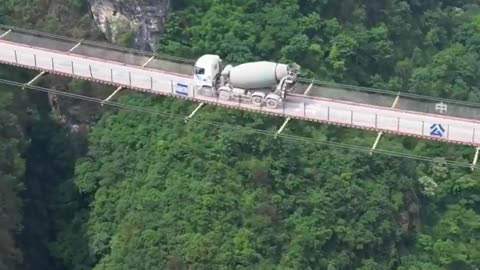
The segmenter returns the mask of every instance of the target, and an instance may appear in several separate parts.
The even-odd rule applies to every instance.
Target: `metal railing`
[[[40,55],[36,53],[20,53],[14,48],[12,60],[15,64],[49,72],[61,74],[124,87],[152,93],[186,98],[206,103],[211,103],[226,107],[292,118],[303,119],[318,122],[326,122],[338,125],[405,135],[416,136],[467,144],[479,144],[480,140],[476,135],[476,127],[466,128],[462,126],[448,124],[438,126],[436,136],[431,135],[431,122],[424,120],[414,120],[415,116],[408,118],[377,113],[377,109],[366,110],[352,105],[356,109],[349,109],[341,108],[336,101],[317,99],[299,101],[285,101],[279,107],[274,109],[263,106],[254,106],[248,99],[240,98],[232,98],[228,100],[221,99],[216,95],[208,95],[194,88],[190,80],[181,78],[174,80],[160,78],[159,73],[146,69],[101,63],[95,60],[83,59],[72,56],[59,55],[57,59],[53,56]]]
[[[313,80],[314,88],[308,96],[329,98],[386,107],[390,106],[388,100],[396,96],[401,96],[401,101],[397,109],[422,112],[480,120],[480,104],[472,102],[462,101],[443,98],[426,96],[404,92],[397,92],[366,87],[348,85],[317,80]],[[8,36],[18,34],[28,35],[33,38],[57,40],[63,42],[82,43],[75,53],[89,56],[100,57],[107,57],[115,52],[121,54],[130,55],[134,58],[130,60],[127,56],[121,61],[132,61],[138,64],[144,60],[140,57],[149,57],[154,56],[157,62],[152,62],[149,67],[157,69],[189,74],[194,61],[189,59],[160,54],[122,47],[104,43],[76,39],[43,32],[25,29],[17,27],[0,24],[0,29],[11,30],[11,33],[5,36],[8,41]],[[311,79],[299,79],[302,87],[311,83]],[[437,103],[444,106],[445,110],[436,110]],[[94,50],[99,50],[96,55],[92,55]]]

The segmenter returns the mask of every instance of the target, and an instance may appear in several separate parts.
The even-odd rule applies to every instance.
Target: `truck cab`
[[[193,74],[196,87],[199,89],[203,87],[208,87],[212,88],[216,79],[220,72],[221,58],[217,55],[207,54],[200,57],[195,63]]]

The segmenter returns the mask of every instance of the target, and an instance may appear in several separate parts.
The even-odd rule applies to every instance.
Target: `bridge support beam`
[[[156,56],[153,56],[149,58],[142,66],[143,67],[144,67],[150,63],[155,57]]]
[[[480,147],[477,147],[475,153],[473,161],[471,165],[471,169],[473,172],[475,168],[478,160],[480,149]]]
[[[1,35],[0,34],[0,39],[3,38],[11,32],[12,32],[12,29],[10,29],[4,33]]]
[[[35,77],[30,81],[26,84],[29,85],[30,85],[39,78],[45,74],[47,73],[44,71],[41,72]]]
[[[382,135],[383,135],[383,132],[380,131],[380,133],[379,131],[375,140],[369,153],[371,156],[373,153],[373,152],[376,148],[380,140]]]
[[[286,118],[284,122],[280,128],[279,129],[274,136],[274,138],[277,138],[278,136],[283,130],[291,119],[292,118]]]
[[[377,136],[375,140],[369,153],[369,155],[372,155],[376,148],[383,134],[381,131],[377,133]],[[400,93],[399,92],[395,99],[391,107],[391,108],[395,108],[398,102],[400,97]]]
[[[48,73],[44,71],[43,71],[41,72],[26,84],[26,86],[30,85],[32,84],[42,76]],[[82,44],[83,40],[82,40],[79,42],[68,51],[69,54],[71,52],[80,46]],[[10,32],[11,32],[11,29],[5,33],[1,36],[0,37],[1,38]],[[23,86],[22,88],[24,91],[25,87],[25,86]],[[36,58],[35,61],[36,63]],[[73,69],[73,65],[72,68]],[[72,71],[73,74],[73,70]]]
[[[192,118],[199,109],[205,105],[205,103],[200,103],[192,112],[189,116],[185,117],[185,121],[184,119],[185,123],[186,123]]]
[[[25,86],[27,86],[31,85],[42,76],[48,73],[44,71],[42,71],[27,83],[22,86],[22,90],[26,89],[25,88]]]
[[[82,44],[83,40],[84,39],[81,40],[73,47],[67,52],[70,53],[74,51],[76,49]]]
[[[274,138],[277,138],[279,134],[283,131],[286,126],[291,119],[289,116],[288,118],[286,118],[284,122],[280,128],[279,129],[274,136]],[[311,89],[313,85],[313,79],[310,85],[309,85],[303,94],[306,95],[308,94]]]
[[[303,94],[303,95],[307,95],[311,89],[313,85],[313,79],[310,85],[309,85]]]
[[[111,98],[121,90],[124,88],[120,86],[121,87],[119,87],[110,95],[104,100],[101,103],[102,107],[103,106],[105,102],[109,101]]]
[[[101,102],[101,106],[103,106],[105,102],[109,101],[109,100],[121,90],[124,89],[124,88],[120,86],[121,87],[119,87],[110,95],[104,100]],[[149,63],[156,57],[154,56],[150,57],[143,65],[142,63],[142,67],[144,67]],[[78,42],[80,43],[76,45],[80,45],[81,42]]]

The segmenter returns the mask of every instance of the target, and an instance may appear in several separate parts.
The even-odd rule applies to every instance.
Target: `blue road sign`
[[[441,124],[433,124],[430,128],[430,135],[432,136],[443,137],[445,130]]]
[[[180,95],[188,96],[188,85],[183,84],[179,83],[177,83],[176,86],[175,92]]]

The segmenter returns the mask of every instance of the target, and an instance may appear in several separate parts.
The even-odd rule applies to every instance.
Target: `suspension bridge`
[[[39,71],[38,75],[24,85],[32,85],[39,78],[47,73],[77,78],[115,86],[118,87],[104,101],[110,101],[122,88],[196,101],[200,104],[186,119],[192,118],[201,107],[207,104],[283,117],[285,121],[275,134],[280,135],[290,120],[296,119],[342,126],[352,128],[376,131],[377,136],[370,153],[374,152],[383,134],[402,135],[472,146],[476,149],[472,164],[472,168],[477,164],[480,148],[480,104],[428,97],[404,93],[399,93],[303,79],[279,108],[258,107],[242,100],[222,100],[217,97],[204,95],[195,88],[192,74],[193,70],[193,61],[171,57],[84,40],[79,40],[0,24],[0,63]]]

